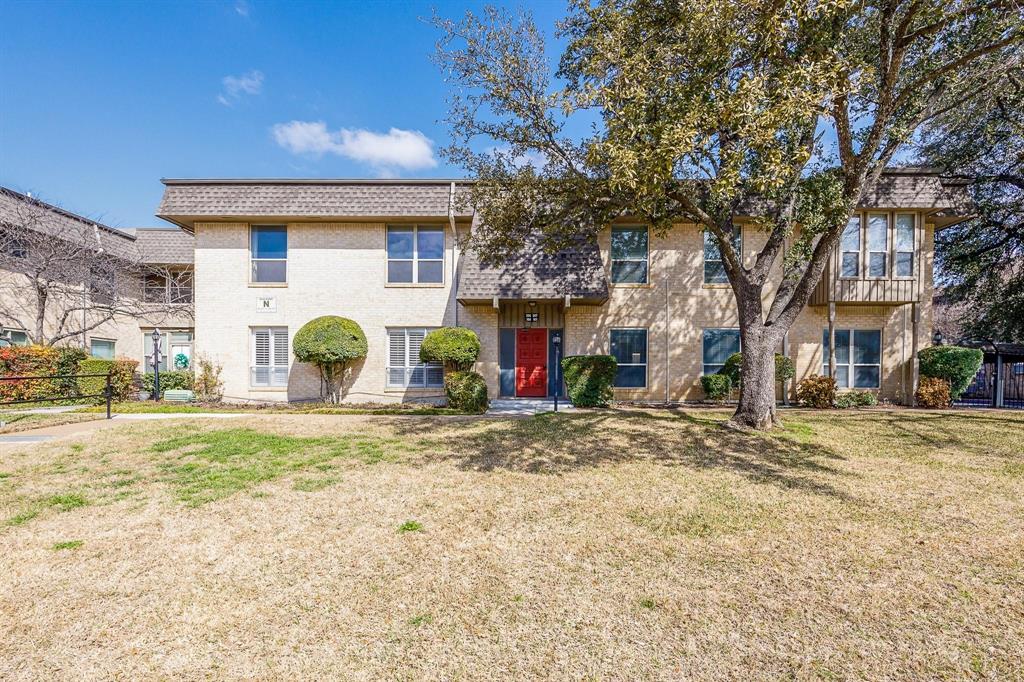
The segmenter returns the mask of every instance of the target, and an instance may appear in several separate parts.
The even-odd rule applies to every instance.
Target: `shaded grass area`
[[[79,412],[73,412],[38,414],[14,413],[6,412],[0,414],[0,434],[14,433],[28,430],[94,420],[102,418],[100,414],[83,414]]]
[[[296,678],[449,679],[570,677],[584,679],[1018,679],[1024,657],[1024,414],[876,410],[839,413],[786,411],[786,429],[767,435],[721,429],[725,410],[610,410],[514,419],[343,419],[322,415],[132,424],[105,430],[84,443],[49,444],[19,455],[0,455],[0,520],[33,508],[37,515],[1,530],[0,574],[13,577],[0,598],[0,619],[20,623],[4,643],[23,676],[57,678],[82,660],[95,678],[279,677],[284,669]]]
[[[196,404],[140,401],[134,402],[115,403],[112,410],[114,414],[187,414],[217,412],[234,413],[310,414],[329,415],[398,415],[421,416],[456,415],[467,414],[457,410],[429,405],[408,403],[396,404],[339,405],[333,406],[320,403],[269,405],[264,404],[251,406],[223,403]],[[81,413],[105,413],[105,406],[90,406],[77,411]]]

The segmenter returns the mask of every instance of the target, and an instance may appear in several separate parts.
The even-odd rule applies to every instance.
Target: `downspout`
[[[87,349],[86,336],[87,318],[89,303],[88,281],[83,286],[82,324],[81,343],[83,350]],[[101,256],[104,252],[98,226],[93,222],[93,235],[97,245],[97,249],[96,254]],[[91,273],[88,275],[91,277]]]
[[[453,235],[453,245],[452,250],[453,254],[452,263],[452,295],[454,307],[454,323],[457,327],[459,323],[458,282],[458,270],[459,254],[458,237],[455,224],[455,210],[454,205],[456,184],[453,180],[450,185],[450,189],[448,211],[449,224]]]

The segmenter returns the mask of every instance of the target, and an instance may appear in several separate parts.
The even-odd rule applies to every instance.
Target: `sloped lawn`
[[[650,412],[637,410],[493,420],[452,417],[378,417],[274,414],[234,419],[134,423],[91,434],[89,439],[0,452],[0,679],[210,678],[347,679],[1020,679],[1024,656],[1024,415],[991,411],[931,413],[920,411],[786,412],[787,431],[769,436],[723,431],[724,411]]]

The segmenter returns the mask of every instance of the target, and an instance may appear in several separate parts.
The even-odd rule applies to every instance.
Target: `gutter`
[[[448,209],[448,213],[449,225],[452,231],[453,243],[452,252],[453,252],[451,297],[454,303],[454,321],[456,328],[458,325],[459,310],[458,293],[458,275],[459,255],[458,236],[455,224],[455,199],[456,181],[451,181],[450,186]]]

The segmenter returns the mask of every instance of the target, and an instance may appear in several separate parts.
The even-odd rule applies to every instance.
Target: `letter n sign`
[[[276,297],[257,297],[257,312],[276,312]]]

